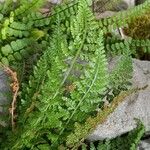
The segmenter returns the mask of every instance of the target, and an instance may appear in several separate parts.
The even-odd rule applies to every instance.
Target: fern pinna
[[[143,47],[145,51],[149,51],[149,39],[138,40],[130,38],[128,39],[120,39],[111,34],[113,29],[126,26],[136,18],[136,12],[143,14],[149,9],[150,2],[146,1],[145,3],[125,12],[119,13],[116,16],[100,20],[96,20],[90,8],[92,1],[88,0],[83,0],[71,1],[67,3],[63,3],[55,7],[52,12],[46,14],[40,11],[44,3],[42,0],[32,0],[32,2],[21,0],[17,3],[14,3],[10,0],[0,5],[0,39],[1,37],[0,45],[1,49],[0,54],[0,59],[2,63],[18,70],[18,64],[24,67],[21,62],[36,54],[40,57],[33,69],[33,74],[26,78],[29,82],[22,79],[22,85],[19,97],[18,116],[17,127],[14,133],[8,132],[8,137],[6,141],[8,149],[72,149],[77,148],[82,144],[88,133],[94,129],[93,123],[91,118],[103,114],[105,120],[110,113],[118,106],[116,105],[105,112],[104,105],[104,97],[111,103],[115,102],[116,97],[121,91],[125,91],[129,89],[130,80],[132,72],[132,61],[131,56],[136,56],[136,47]],[[108,70],[108,61],[111,57],[119,55],[118,65],[111,71]],[[88,128],[84,128],[89,120],[91,120]],[[107,7],[111,7],[111,2],[107,1]],[[125,18],[123,23],[119,20],[122,16]],[[0,145],[4,149],[5,143]],[[96,124],[102,120],[97,119]],[[24,76],[23,72],[20,76]],[[83,129],[87,129],[79,133]],[[4,11],[6,7],[8,10]]]

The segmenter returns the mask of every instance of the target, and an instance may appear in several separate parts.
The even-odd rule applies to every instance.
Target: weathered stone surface
[[[122,0],[127,3],[129,8],[134,6],[135,5],[135,1],[137,0]]]
[[[6,117],[6,113],[7,115],[9,111],[8,110],[10,105],[11,95],[10,85],[9,85],[10,83],[8,81],[8,77],[4,71],[0,69],[0,125],[5,126],[6,124],[7,123],[3,120],[2,119],[5,114]]]
[[[117,12],[110,11],[106,11],[103,13],[95,13],[96,19],[106,18],[114,16],[116,13]]]
[[[98,126],[96,130],[87,138],[90,140],[101,140],[107,138],[113,138],[129,131],[136,127],[136,123],[133,118],[138,118],[143,122],[146,127],[146,130],[149,131],[150,129],[150,110],[149,112],[150,104],[150,62],[146,61],[134,60],[133,65],[133,70],[134,68],[133,75],[133,80],[132,78],[133,87],[139,87],[139,88],[143,87],[147,85],[148,87],[145,89],[134,94],[133,94],[124,100],[116,109],[107,119],[105,123]],[[111,67],[110,65],[111,69],[114,64],[113,62]]]
[[[62,0],[48,0],[46,1],[50,2],[54,4],[58,4],[62,2]]]
[[[141,141],[137,150],[150,150],[150,138],[146,140],[143,140]]]

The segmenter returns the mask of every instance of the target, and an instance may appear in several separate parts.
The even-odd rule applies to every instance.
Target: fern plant
[[[88,0],[83,0],[71,1],[67,3],[63,3],[53,8],[52,12],[46,15],[39,10],[44,4],[42,0],[32,0],[32,2],[21,0],[15,4],[11,0],[0,4],[0,39],[1,37],[0,45],[1,49],[0,54],[0,59],[2,64],[11,67],[17,71],[21,82],[20,93],[18,97],[17,110],[18,114],[15,133],[10,131],[10,124],[4,136],[6,140],[0,145],[3,149],[72,149],[77,148],[81,145],[88,133],[90,133],[100,121],[98,117],[95,120],[95,125],[89,123],[90,119],[100,115],[103,121],[115,109],[127,94],[119,96],[119,102],[117,98],[120,92],[128,90],[132,73],[132,60],[131,56],[136,54],[135,48],[139,46],[149,50],[149,39],[138,40],[136,39],[120,39],[111,34],[113,29],[127,25],[137,17],[137,13],[144,14],[149,8],[150,2],[146,1],[145,3],[127,11],[119,13],[113,17],[100,20],[96,19],[91,9],[92,1]],[[118,64],[112,71],[108,72],[108,61],[111,57],[116,55],[120,57]],[[36,65],[32,65],[30,77],[26,72],[29,57],[33,57],[38,54],[38,59]],[[104,101],[105,97],[113,105],[109,109],[105,109]],[[108,2],[105,4],[106,8],[114,5],[117,1]],[[25,71],[19,75],[20,68]],[[121,16],[124,18],[124,22],[120,21]],[[81,131],[85,127],[88,121],[89,126]],[[135,143],[131,139],[130,143]]]

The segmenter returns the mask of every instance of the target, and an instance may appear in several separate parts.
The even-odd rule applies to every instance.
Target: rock
[[[141,141],[139,145],[137,150],[150,150],[150,137],[149,139],[143,140]]]
[[[114,10],[117,11],[126,10],[131,6],[127,4],[129,3],[127,3],[123,1],[122,3],[122,1],[120,2],[115,6]],[[133,5],[134,7],[134,4]]]
[[[11,98],[11,94],[10,85],[9,85],[10,83],[8,81],[8,77],[4,71],[2,70],[0,70],[0,125],[5,126],[6,126],[6,120],[9,120],[7,119],[9,117],[7,117],[9,110],[10,102]],[[5,121],[2,119],[2,117],[3,119],[5,115],[6,116]]]
[[[58,4],[62,2],[62,0],[48,0],[46,1],[50,2],[54,4]]]
[[[106,11],[102,13],[95,13],[96,19],[99,19],[111,17],[115,15],[117,13],[113,11]]]
[[[135,1],[137,0],[123,0],[124,2],[128,4],[128,8],[135,6]]]
[[[135,5],[138,5],[143,3],[147,0],[135,0]]]
[[[137,118],[141,120],[144,124],[146,128],[146,131],[150,131],[150,110],[149,112],[150,104],[150,98],[149,100],[150,94],[150,62],[146,61],[134,60],[133,63],[133,80],[132,78],[133,87],[139,87],[139,88],[143,87],[147,85],[149,87],[134,94],[133,94],[125,99],[107,119],[104,123],[99,125],[91,135],[89,135],[88,140],[102,140],[108,138],[108,139],[113,138],[129,131],[130,131],[136,127],[136,123],[133,118]],[[112,66],[114,65],[112,62]],[[112,68],[111,65],[110,68]]]

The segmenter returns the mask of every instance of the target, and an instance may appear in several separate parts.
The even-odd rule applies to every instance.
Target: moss
[[[127,35],[135,39],[150,39],[150,12],[147,12],[147,13],[136,18],[127,26],[129,27],[124,29],[126,35]]]

